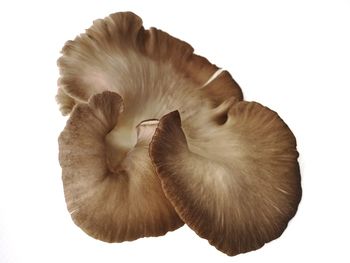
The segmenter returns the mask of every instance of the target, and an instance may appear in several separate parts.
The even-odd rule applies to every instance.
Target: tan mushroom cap
[[[213,113],[213,118],[196,130],[185,120],[181,121],[179,113],[175,111],[168,114],[161,119],[150,146],[150,155],[161,181],[164,192],[173,205],[180,216],[198,235],[206,239],[219,250],[231,256],[260,248],[266,243],[280,236],[296,212],[301,196],[301,187],[299,167],[297,160],[296,140],[289,128],[275,112],[255,102],[239,102],[231,100],[217,108]]]
[[[92,95],[108,90],[118,93],[123,99],[125,106],[125,118],[136,115],[140,115],[135,105],[142,105],[142,112],[148,103],[152,108],[156,104],[162,105],[162,108],[153,109],[151,114],[142,117],[147,119],[158,118],[172,110],[179,109],[174,107],[170,109],[164,105],[172,102],[161,101],[163,97],[176,101],[185,98],[193,98],[189,105],[204,99],[216,106],[228,97],[234,96],[238,99],[242,100],[242,93],[240,88],[227,71],[223,71],[209,83],[208,80],[220,69],[205,58],[194,54],[194,49],[187,43],[175,38],[164,32],[155,28],[147,30],[143,28],[141,18],[130,12],[112,14],[104,19],[95,20],[91,27],[72,41],[68,41],[62,49],[62,57],[57,61],[60,70],[59,87],[57,98],[61,110],[64,115],[68,114],[77,102],[86,102]],[[139,98],[143,98],[141,104]]]
[[[66,43],[62,51],[62,56],[58,61],[60,72],[59,87],[57,98],[63,114],[72,114],[60,138],[60,162],[63,169],[63,180],[67,204],[74,221],[87,233],[99,239],[111,242],[135,239],[139,237],[161,235],[182,225],[182,222],[169,202],[165,198],[149,157],[148,146],[158,122],[144,120],[159,120],[164,114],[178,109],[184,118],[191,120],[191,116],[199,114],[205,116],[224,101],[228,97],[242,98],[242,91],[227,71],[221,71],[206,59],[193,54],[193,48],[188,44],[154,28],[147,30],[143,28],[141,19],[133,13],[115,13],[106,18],[94,21],[93,26],[74,40]],[[201,125],[196,120],[194,125]],[[121,97],[123,102],[121,114]]]
[[[301,196],[300,178],[295,139],[291,131],[275,112],[254,102],[237,102],[242,99],[242,91],[227,71],[222,71],[203,57],[196,55],[190,45],[155,28],[145,30],[139,17],[131,12],[113,14],[106,18],[95,21],[92,27],[72,41],[66,43],[58,63],[60,70],[59,89],[56,97],[63,115],[72,113],[59,139],[64,188],[68,208],[76,224],[93,237],[110,242],[120,242],[146,236],[158,236],[183,225],[180,217],[193,229],[217,248],[230,256],[256,249],[279,236],[295,213]],[[149,151],[149,144],[156,129]],[[155,173],[151,159],[159,176]]]
[[[115,135],[113,131],[123,110],[121,97],[114,92],[104,92],[90,98],[88,103],[80,103],[75,106],[65,128],[59,138],[59,158],[63,173],[64,191],[68,209],[75,223],[87,233],[95,238],[109,242],[121,242],[127,240],[132,240],[142,237],[162,235],[183,225],[181,220],[170,203],[164,195],[148,154],[148,146],[158,122],[149,122],[139,125],[135,137],[136,145],[131,149],[124,151],[118,137],[124,134]]]

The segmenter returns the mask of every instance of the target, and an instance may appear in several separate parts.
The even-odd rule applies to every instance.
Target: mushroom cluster
[[[156,28],[145,30],[139,17],[132,12],[112,14],[104,19],[96,20],[86,32],[65,44],[58,62],[60,73],[57,100],[64,115],[70,115],[66,125],[59,137],[59,157],[67,206],[73,220],[81,229],[94,238],[108,242],[123,242],[145,237],[163,235],[180,227],[185,223],[201,237],[206,239],[219,250],[231,256],[260,248],[266,243],[280,236],[295,213],[301,198],[301,186],[295,136],[277,113],[258,103],[244,101],[241,89],[228,72],[220,69],[203,57],[196,55],[190,45]]]

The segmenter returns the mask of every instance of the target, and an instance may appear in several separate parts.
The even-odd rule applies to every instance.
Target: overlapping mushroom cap
[[[76,224],[93,237],[110,242],[119,242],[146,236],[162,235],[183,225],[183,221],[214,246],[229,255],[250,251],[279,236],[295,213],[300,200],[301,190],[295,138],[287,126],[276,113],[257,103],[242,101],[242,92],[228,72],[219,69],[204,58],[193,54],[193,47],[155,28],[145,30],[139,17],[131,13],[116,13],[102,20],[95,21],[92,27],[73,41],[67,41],[58,63],[60,70],[59,88],[57,98],[63,114],[71,114],[67,124],[59,139],[64,188],[67,205]]]
[[[148,127],[141,124],[137,130],[136,143],[132,150],[126,153],[113,145],[113,137],[109,138],[111,132],[116,125],[123,108],[121,97],[115,93],[106,91],[90,98],[88,103],[81,103],[75,107],[65,128],[59,137],[60,151],[60,162],[63,172],[64,191],[68,208],[75,223],[81,227],[86,233],[100,240],[111,242],[118,242],[136,239],[140,237],[162,235],[183,225],[180,219],[169,202],[165,197],[159,183],[159,179],[153,170],[152,165],[148,157],[148,145],[151,139]]]
[[[200,236],[206,239],[218,249],[229,255],[234,255],[257,249],[281,235],[290,219],[295,214],[301,195],[299,171],[295,139],[287,125],[280,119],[276,113],[255,102],[236,102],[226,111],[227,119],[222,123],[208,123],[206,130],[195,131],[195,140],[186,134],[192,133],[188,126],[181,127],[180,115],[177,111],[170,113],[162,118],[152,140],[150,152],[165,193],[176,209],[181,218]]]

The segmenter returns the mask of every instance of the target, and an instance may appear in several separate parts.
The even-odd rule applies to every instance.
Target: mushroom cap
[[[133,13],[126,12],[113,14],[106,18],[94,21],[92,27],[72,41],[68,41],[62,49],[62,56],[58,61],[60,72],[59,89],[56,97],[63,115],[72,113],[66,127],[59,138],[60,148],[60,162],[63,169],[63,178],[66,200],[73,219],[85,232],[99,239],[112,242],[135,239],[142,236],[161,235],[182,225],[181,221],[170,204],[165,198],[149,157],[148,146],[157,123],[144,123],[145,120],[158,119],[170,111],[178,109],[187,117],[195,113],[208,111],[227,96],[235,96],[242,99],[242,91],[227,71],[221,71],[206,59],[193,53],[193,48],[188,44],[154,28],[147,30],[143,28],[141,19]],[[103,111],[107,106],[116,111]],[[203,107],[193,107],[194,103]]]
[[[275,112],[255,102],[239,102],[230,100],[213,110],[212,117],[207,117],[207,123],[197,127],[187,120],[181,121],[179,111],[174,111],[164,116],[160,121],[150,146],[150,155],[159,177],[165,194],[175,208],[182,220],[200,236],[208,240],[210,244],[230,256],[258,249],[268,242],[280,236],[296,212],[301,196],[301,187],[299,167],[297,160],[296,140],[290,129]]]
[[[125,153],[110,142],[115,137],[107,138],[117,124],[123,109],[121,97],[115,93],[106,91],[101,94],[93,95],[87,103],[80,103],[75,106],[65,127],[59,138],[59,158],[62,169],[62,175],[65,197],[68,209],[74,222],[88,234],[98,239],[109,242],[119,242],[136,239],[142,237],[163,235],[169,231],[174,230],[183,225],[181,220],[170,203],[164,195],[148,154],[148,145],[151,139],[151,135],[156,127],[156,123],[141,124],[138,128],[136,145]],[[126,156],[119,157],[121,153]],[[115,163],[118,158],[119,162]]]
[[[106,90],[117,92],[123,99],[125,108],[123,117],[135,125],[146,119],[158,119],[165,114],[177,109],[190,109],[195,104],[207,104],[216,106],[228,97],[235,96],[238,100],[243,98],[241,89],[228,72],[221,70],[206,59],[193,53],[194,49],[187,43],[171,36],[163,31],[153,28],[147,30],[143,28],[141,18],[130,12],[114,13],[104,19],[95,20],[91,27],[72,41],[68,41],[62,49],[62,55],[57,62],[61,73],[58,81],[59,89],[56,97],[63,114],[68,114],[76,102],[86,102],[93,95]],[[212,75],[217,77],[211,79]]]
[[[275,112],[255,102],[242,102],[242,91],[228,72],[221,70],[206,59],[193,53],[193,49],[190,45],[155,28],[145,30],[139,17],[131,12],[112,14],[104,19],[96,20],[92,27],[72,41],[66,43],[58,63],[60,70],[59,89],[56,97],[63,114],[71,114],[66,126],[59,138],[60,156],[66,202],[74,222],[90,235],[98,239],[110,242],[120,242],[146,236],[157,236],[180,227],[184,221],[200,236],[206,239],[218,249],[229,255],[233,255],[256,249],[280,235],[296,212],[301,196],[300,176],[295,138],[289,128]]]
[[[165,114],[176,109],[180,110],[184,117],[202,113],[204,115],[228,96],[235,96],[242,100],[242,91],[227,71],[220,70],[206,59],[193,53],[193,48],[188,44],[154,28],[147,30],[143,28],[141,19],[132,12],[112,14],[104,19],[96,20],[91,27],[72,41],[68,41],[62,49],[62,56],[58,61],[60,72],[59,89],[56,97],[63,114],[72,113],[66,127],[60,137],[60,161],[63,171],[64,190],[68,207],[76,224],[89,234],[104,241],[115,242],[135,239],[139,237],[161,235],[184,224],[165,197],[149,157],[148,148],[152,136],[158,122],[143,122],[147,120],[158,120]]]

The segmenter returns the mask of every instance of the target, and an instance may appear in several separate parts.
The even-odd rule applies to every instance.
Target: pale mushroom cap
[[[122,100],[120,96],[111,92],[105,92],[94,96],[90,99],[88,104],[83,103],[76,105],[64,129],[59,138],[60,153],[59,157],[62,168],[64,189],[68,209],[75,223],[90,235],[98,239],[109,242],[119,242],[127,240],[133,240],[141,237],[162,235],[183,225],[183,224],[170,203],[165,197],[148,155],[148,145],[151,139],[149,133],[150,125],[143,131],[143,127],[138,127],[139,132],[136,144],[132,150],[127,153],[120,163],[114,163],[115,153],[107,151],[111,144],[106,139],[107,135],[111,132],[117,123],[122,107]]]
[[[298,156],[295,139],[289,128],[275,112],[255,102],[231,102],[224,106],[227,110],[221,113],[226,114],[226,118],[217,123],[217,118],[213,118],[197,130],[193,130],[193,126],[185,121],[181,127],[180,115],[177,111],[170,113],[162,118],[151,143],[150,152],[151,157],[161,181],[164,192],[173,205],[180,216],[198,235],[206,239],[216,248],[229,255],[234,255],[257,249],[266,243],[280,236],[296,212],[301,196],[300,174],[297,160]],[[218,110],[213,112],[213,116],[217,116]]]

